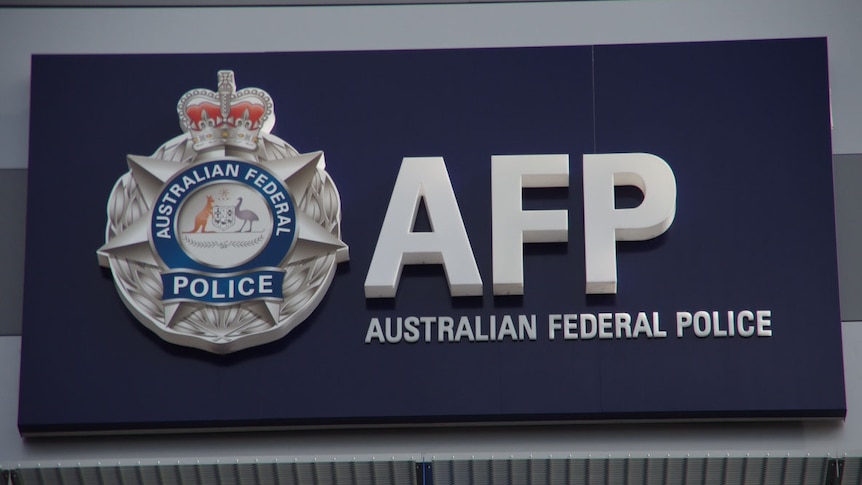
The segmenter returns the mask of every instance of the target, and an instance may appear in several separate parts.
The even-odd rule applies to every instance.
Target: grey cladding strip
[[[841,317],[842,321],[855,321],[862,320],[862,189],[862,155],[855,154],[851,155],[835,155],[833,159],[838,258]],[[804,194],[789,194],[788,196],[804,197]],[[799,229],[804,235],[804,228]]]
[[[24,254],[27,183],[27,169],[7,169],[0,171],[0,206],[4,209],[2,237],[0,239],[0,294],[0,336],[21,335],[23,292]]]

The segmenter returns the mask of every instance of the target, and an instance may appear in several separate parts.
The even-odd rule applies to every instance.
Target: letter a
[[[442,157],[405,157],[400,168],[364,285],[366,298],[390,298],[396,295],[403,266],[407,264],[442,264],[446,274],[451,296],[474,296],[482,294],[482,282],[446,167]],[[432,227],[432,232],[413,232],[419,205],[423,198]]]

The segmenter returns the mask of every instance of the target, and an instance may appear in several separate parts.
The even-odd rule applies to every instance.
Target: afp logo
[[[302,154],[270,132],[275,122],[274,102],[265,91],[251,87],[236,91],[233,71],[219,71],[218,92],[201,89],[191,90],[180,99],[177,109],[184,134],[166,142],[150,157],[128,155],[129,171],[117,181],[108,200],[106,242],[97,252],[100,264],[110,269],[121,299],[138,320],[166,341],[222,354],[270,342],[283,337],[312,313],[327,291],[338,263],[348,260],[348,252],[340,233],[340,200],[334,183],[326,172],[323,152]]]

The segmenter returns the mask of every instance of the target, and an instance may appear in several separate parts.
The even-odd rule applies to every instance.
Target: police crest
[[[338,263],[348,259],[347,246],[340,240],[340,196],[326,171],[323,152],[301,153],[270,132],[275,121],[272,99],[265,91],[251,87],[236,91],[233,71],[219,71],[218,93],[200,88],[187,92],[176,106],[184,133],[162,145],[151,157],[128,155],[129,172],[119,178],[109,197],[105,243],[97,252],[100,265],[110,268],[121,299],[138,320],[166,341],[222,354],[270,342],[283,337],[312,313],[327,291]]]

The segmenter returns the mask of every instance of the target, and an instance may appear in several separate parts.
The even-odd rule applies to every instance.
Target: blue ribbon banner
[[[283,295],[282,290],[284,272],[280,270],[266,269],[260,269],[228,276],[186,272],[182,270],[162,273],[163,293],[163,301],[179,300],[201,302],[209,304],[226,304],[252,300],[271,299],[282,299]]]

